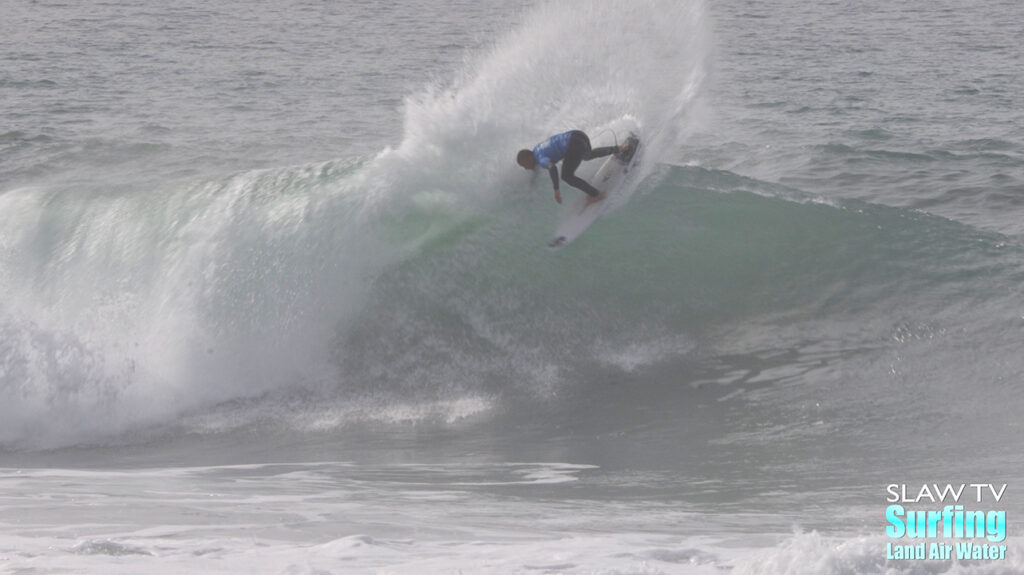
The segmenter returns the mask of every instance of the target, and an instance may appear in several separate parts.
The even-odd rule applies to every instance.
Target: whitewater
[[[159,4],[133,0],[87,6],[57,2],[0,4],[0,316],[0,573],[79,573],[1022,573],[1023,467],[1021,425],[1024,139],[1020,38],[1024,11],[1016,2],[824,5],[785,1],[767,7],[738,0],[395,3],[244,2]],[[886,546],[919,544],[886,536],[887,486],[968,483],[1006,485],[996,509],[1007,517],[1004,558],[892,560]],[[596,146],[611,145],[633,130],[645,140],[643,160],[606,216],[560,252],[545,247],[563,214],[547,181],[515,166],[515,152],[568,129],[584,129]]]

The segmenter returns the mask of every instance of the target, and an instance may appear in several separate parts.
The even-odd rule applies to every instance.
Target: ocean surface
[[[551,574],[1024,574],[1024,142],[1024,2],[960,2],[678,0],[379,2],[354,0],[0,1],[0,573]],[[961,504],[1007,512],[1005,560],[902,560],[887,558],[887,485],[1006,484],[1002,499]],[[547,181],[515,166],[515,151],[574,127],[588,132],[595,145],[610,145],[634,129],[644,140],[643,157],[607,216],[557,253],[545,247],[563,215]]]

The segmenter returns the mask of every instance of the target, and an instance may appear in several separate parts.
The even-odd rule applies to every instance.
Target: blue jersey
[[[538,165],[545,169],[549,169],[551,166],[560,161],[565,157],[573,131],[568,131],[551,137],[543,143],[537,145],[532,151]]]

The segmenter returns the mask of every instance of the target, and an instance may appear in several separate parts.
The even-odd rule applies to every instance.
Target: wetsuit
[[[589,160],[610,155],[616,152],[617,148],[613,146],[592,149],[588,136],[583,131],[573,130],[553,136],[546,141],[536,146],[532,151],[538,165],[548,170],[555,190],[559,188],[558,182],[559,176],[556,163],[563,160],[562,179],[570,185],[583,191],[592,197],[600,195],[600,191],[581,178],[575,176],[575,172],[582,161]]]

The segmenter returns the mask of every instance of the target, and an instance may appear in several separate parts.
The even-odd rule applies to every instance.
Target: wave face
[[[801,350],[802,357],[780,358],[779,371],[809,369],[826,352],[834,361],[867,349],[888,354],[892,338],[930,338],[946,329],[989,330],[985,354],[1005,347],[998,330],[1013,330],[994,311],[1020,281],[1020,249],[1003,238],[914,212],[853,202],[827,202],[726,172],[666,166],[643,181],[630,203],[593,227],[573,248],[554,253],[542,248],[557,219],[548,201],[532,201],[507,188],[507,198],[490,211],[468,209],[447,189],[424,190],[390,206],[361,196],[375,163],[253,173],[160,195],[160,201],[111,194],[80,198],[66,192],[15,191],[2,196],[5,257],[2,364],[4,368],[2,439],[7,446],[37,447],[100,441],[154,427],[206,431],[266,424],[305,430],[342,430],[353,421],[453,420],[491,411],[505,402],[558,401],[595,382],[649,380],[686,389],[697,384],[743,382],[742,358],[762,363],[771,350]],[[964,300],[978,302],[976,311],[964,310]],[[930,325],[904,322],[924,315]]]

